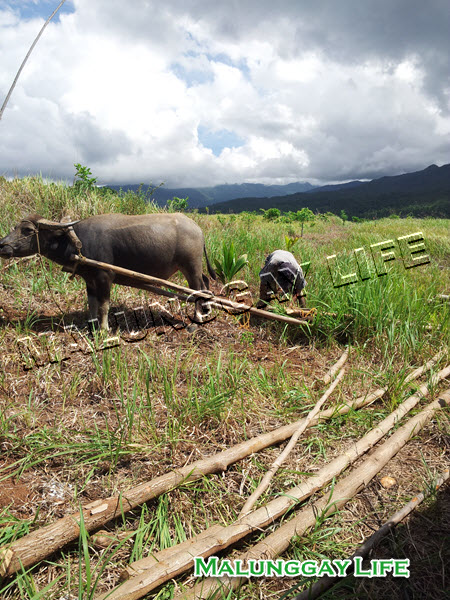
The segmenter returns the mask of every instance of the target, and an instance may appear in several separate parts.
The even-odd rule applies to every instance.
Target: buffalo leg
[[[102,281],[98,282],[97,287],[97,299],[99,304],[98,313],[98,317],[101,329],[108,330],[108,315],[110,303],[110,298],[111,282],[107,277],[102,279]]]
[[[98,318],[100,328],[106,330],[108,329],[108,314],[110,303],[110,293],[112,281],[109,275],[105,272],[99,272],[94,280],[86,283],[87,289],[89,308],[90,315],[93,319]]]
[[[196,269],[186,269],[182,271],[188,282],[189,287],[194,290],[208,290],[209,286],[209,281],[207,277],[203,275],[200,264],[200,270]],[[204,322],[204,320],[210,313],[210,308],[204,299],[199,298],[195,302],[195,313],[194,322]]]
[[[86,282],[88,300],[89,314],[91,319],[96,319],[98,316],[98,312],[99,304],[97,298],[95,287],[87,283]]]

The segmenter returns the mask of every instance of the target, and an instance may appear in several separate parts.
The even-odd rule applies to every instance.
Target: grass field
[[[119,346],[101,351],[71,351],[72,338],[62,326],[74,324],[82,331],[86,323],[86,295],[83,281],[61,272],[60,266],[39,257],[0,263],[0,547],[50,522],[78,510],[81,505],[123,492],[135,485],[306,415],[327,387],[317,383],[348,346],[351,351],[345,377],[326,404],[326,408],[384,386],[389,388],[382,401],[308,429],[262,499],[260,505],[308,477],[359,439],[427,379],[405,385],[405,376],[449,344],[449,304],[432,301],[439,294],[449,294],[450,241],[448,220],[410,218],[351,223],[330,216],[310,224],[291,250],[301,263],[310,262],[307,278],[307,306],[317,308],[317,317],[307,328],[246,319],[220,312],[213,322],[195,328],[154,327],[133,344],[122,330]],[[107,524],[106,529],[113,542],[106,548],[88,533],[30,569],[0,581],[0,600],[47,598],[51,600],[88,599],[115,587],[122,567],[150,553],[171,547],[215,523],[230,524],[279,452],[279,447],[272,447],[230,466],[225,474],[211,475],[173,490]],[[417,493],[431,485],[435,476],[448,467],[450,452],[449,409],[442,411],[392,459],[379,475],[343,509],[294,542],[283,558],[314,559],[347,557],[392,514]],[[324,598],[444,598],[450,587],[450,491],[448,485],[430,499],[377,548],[375,558],[411,558],[410,579],[348,579]],[[80,194],[67,187],[33,178],[10,181],[0,179],[1,238],[25,215],[36,212],[48,218],[78,218],[105,212],[136,214],[157,210],[142,197],[131,193],[121,197],[95,190]],[[268,253],[285,245],[285,236],[300,236],[301,224],[272,221],[253,215],[190,215],[203,228],[209,257],[220,259],[223,241],[234,243],[238,255],[246,253],[250,264],[239,273],[257,299],[258,273]],[[388,240],[395,241],[396,260],[386,263],[388,274],[334,288],[326,257],[336,253],[343,268],[354,269],[354,249]],[[299,583],[295,578],[254,579],[232,598],[278,598]],[[421,231],[430,263],[405,269],[396,239]],[[142,291],[115,287],[110,310],[130,315],[134,308],[157,299]],[[192,581],[187,574],[145,596],[169,600],[178,587]],[[44,356],[40,362],[25,361],[18,341],[29,337]],[[260,531],[228,551],[230,557],[264,536]],[[385,474],[397,480],[392,489],[384,489],[378,480]],[[448,380],[433,390],[430,399],[448,387]],[[449,350],[434,371],[449,363]],[[54,362],[44,358],[49,344]],[[212,290],[219,293],[221,284],[213,282]],[[176,305],[184,320],[186,308]]]

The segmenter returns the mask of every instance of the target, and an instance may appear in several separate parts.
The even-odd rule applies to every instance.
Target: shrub
[[[222,253],[223,257],[222,261],[215,259],[214,261],[218,277],[224,284],[233,280],[235,276],[242,268],[248,264],[247,254],[244,254],[238,257],[235,255],[237,254],[233,242],[228,243],[224,241],[222,245]]]
[[[82,191],[88,191],[94,189],[96,186],[97,178],[93,177],[90,168],[83,166],[79,163],[74,164],[76,171],[74,185],[75,188]]]
[[[183,199],[175,196],[173,199],[168,201],[167,203],[167,207],[170,213],[171,212],[180,212],[184,211],[188,209],[188,197],[184,198]]]
[[[301,231],[301,237],[303,237],[303,231],[305,222],[310,221],[314,221],[315,217],[314,213],[309,209],[309,208],[305,207],[298,211],[297,210],[296,216],[296,220],[301,222],[302,226]]]
[[[268,220],[275,220],[275,219],[280,217],[281,213],[279,209],[275,208],[270,208],[266,210],[265,209],[261,209],[263,212],[263,218],[267,219]]]

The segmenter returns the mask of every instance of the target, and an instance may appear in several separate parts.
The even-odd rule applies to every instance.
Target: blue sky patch
[[[219,156],[224,148],[240,147],[244,145],[245,141],[232,131],[225,129],[213,131],[204,126],[200,125],[198,128],[198,139],[203,146],[212,150],[215,156]]]
[[[212,70],[206,67],[203,69],[189,68],[179,62],[175,62],[171,64],[170,69],[176,76],[187,84],[187,87],[190,87],[214,81],[214,75]],[[245,60],[234,61],[227,55],[223,53],[219,53],[215,54],[207,53],[203,55],[201,51],[191,51],[184,52],[184,57],[191,58],[196,58],[202,56],[206,57],[208,63],[221,63],[239,69],[246,79],[250,80],[250,71]]]
[[[6,3],[12,10],[19,12],[21,18],[27,20],[39,17],[43,18],[45,21],[57,7],[59,3],[57,0],[40,0],[36,2],[30,1],[23,1],[19,2],[15,1],[11,1]],[[66,14],[73,13],[75,9],[72,0],[66,0],[66,1],[53,18],[52,21],[57,22],[61,14]]]
[[[223,53],[213,54],[207,52],[206,56],[208,60],[220,63],[239,69],[243,74],[246,79],[250,79],[250,71],[247,64],[246,60],[244,59],[237,61],[232,60],[229,56]]]
[[[182,65],[178,63],[172,63],[170,70],[175,74],[177,78],[183,80],[187,85],[187,87],[191,87],[197,85],[203,84],[208,82],[212,82],[214,78],[213,74],[210,72],[197,69],[187,69]]]

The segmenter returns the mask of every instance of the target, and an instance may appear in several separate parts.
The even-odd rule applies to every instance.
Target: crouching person
[[[265,308],[270,301],[276,295],[280,288],[286,294],[292,294],[292,298],[297,301],[298,305],[304,309],[306,305],[306,301],[302,291],[306,285],[302,269],[297,262],[295,258],[290,252],[282,250],[275,250],[266,258],[265,263],[259,274],[260,280],[260,299],[257,304],[256,308]]]

